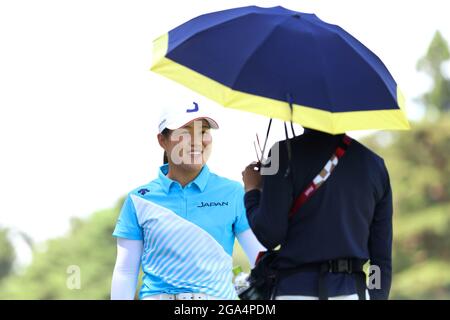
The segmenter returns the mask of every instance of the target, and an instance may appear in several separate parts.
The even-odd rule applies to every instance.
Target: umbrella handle
[[[291,117],[290,118],[290,123],[291,131],[294,138],[296,136],[293,125],[293,102],[292,95],[289,93],[287,93],[287,100],[289,105]]]
[[[292,177],[291,172],[291,163],[292,153],[290,139],[288,135],[288,132],[286,122],[284,122],[285,133],[286,139],[286,144],[288,156],[288,162],[286,170],[283,178],[287,178],[290,174]],[[293,106],[292,95],[289,93],[287,93],[287,100],[289,104],[290,112],[291,116],[290,118],[290,122],[291,130],[293,135],[293,139],[295,136],[295,132],[293,126]]]

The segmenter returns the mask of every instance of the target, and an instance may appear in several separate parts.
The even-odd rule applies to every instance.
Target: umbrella
[[[184,23],[155,40],[153,44],[153,58],[151,70],[175,81],[207,97],[226,107],[242,110],[297,123],[303,126],[337,135],[352,130],[379,129],[392,129],[405,130],[409,128],[404,106],[404,99],[395,81],[381,60],[360,42],[339,26],[324,22],[315,15],[293,11],[282,7],[265,8],[250,6],[205,14]]]

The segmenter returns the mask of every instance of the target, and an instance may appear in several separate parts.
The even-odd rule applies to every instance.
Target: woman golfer
[[[163,115],[159,127],[158,142],[167,154],[168,163],[160,167],[157,178],[148,184],[135,189],[129,193],[124,203],[113,234],[117,239],[117,259],[113,275],[111,294],[111,299],[134,299],[140,266],[143,272],[143,282],[139,294],[139,299],[186,300],[233,299],[237,297],[232,281],[232,251],[236,236],[247,255],[252,265],[259,251],[264,250],[249,227],[243,200],[244,190],[240,183],[219,176],[211,172],[206,164],[211,152],[212,142],[210,130],[219,128],[217,122],[205,112],[205,108],[195,102],[183,108],[171,108]]]

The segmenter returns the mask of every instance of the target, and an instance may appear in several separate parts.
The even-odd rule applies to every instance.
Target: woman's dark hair
[[[172,130],[166,128],[160,133],[167,138],[169,137],[172,131]]]
[[[172,130],[165,128],[167,129],[164,129],[161,133],[165,138],[169,138],[172,131]],[[167,153],[168,152],[164,151],[163,158],[163,164],[164,164],[168,163],[168,158]]]

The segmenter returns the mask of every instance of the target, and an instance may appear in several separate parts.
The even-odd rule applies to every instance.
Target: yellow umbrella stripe
[[[168,33],[153,41],[153,60],[151,70],[191,89],[226,107],[246,111],[290,122],[291,115],[288,103],[281,101],[234,90],[218,82],[165,57],[168,46]],[[300,105],[293,104],[293,121],[303,126],[334,134],[344,133],[348,131],[375,129],[409,130],[410,126],[405,113],[405,99],[397,87],[397,101],[401,109],[341,112],[334,113]]]

